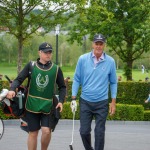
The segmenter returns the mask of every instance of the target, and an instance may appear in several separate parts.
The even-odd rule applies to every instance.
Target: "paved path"
[[[150,150],[150,122],[137,122],[111,121],[107,121],[106,125],[105,150]],[[23,131],[19,128],[19,122],[15,120],[11,120],[13,121],[4,121],[5,127],[5,131],[3,137],[0,141],[0,150],[27,150],[26,139],[27,141],[27,136],[28,134]],[[55,131],[52,135],[52,139],[48,150],[69,150],[69,145],[71,141],[72,124],[72,120],[60,120],[58,125],[57,126]],[[84,150],[79,133],[79,121],[75,121],[75,128],[74,141],[73,146],[74,150]],[[38,150],[40,150],[40,138],[39,136],[38,143]],[[93,121],[92,127],[94,127],[94,123]],[[94,143],[94,139],[92,139],[92,143]],[[93,136],[93,130],[92,132],[92,138]]]

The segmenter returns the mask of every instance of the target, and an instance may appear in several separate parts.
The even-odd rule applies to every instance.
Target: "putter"
[[[74,129],[74,125],[75,113],[75,109],[74,107],[73,114],[73,122],[72,135],[72,140],[69,146],[70,148],[70,150],[73,150],[73,145],[72,147],[73,141]]]

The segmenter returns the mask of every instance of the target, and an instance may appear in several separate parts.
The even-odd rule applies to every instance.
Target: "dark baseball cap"
[[[96,42],[101,42],[105,43],[106,41],[105,37],[101,34],[96,34],[93,39],[94,44]]]
[[[51,44],[50,44],[46,42],[42,43],[39,47],[39,51],[40,50],[44,52],[52,51],[52,47]]]

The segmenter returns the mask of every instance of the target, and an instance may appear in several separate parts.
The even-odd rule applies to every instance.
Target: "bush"
[[[146,82],[133,82],[129,81],[131,82],[118,82],[117,100],[117,103],[125,104],[140,105],[144,105],[142,106],[146,109],[150,109],[150,102],[149,104],[145,104],[144,102],[147,98],[150,91],[149,92],[150,88],[150,83]],[[67,94],[66,101],[71,101],[71,95],[72,81],[69,81],[68,83]],[[81,87],[78,92],[77,98],[78,100],[81,94]],[[110,93],[109,94],[109,102],[111,102]]]
[[[116,104],[117,110],[116,108],[116,113],[113,117],[109,115],[108,114],[107,120],[117,120],[132,121],[140,121],[144,120],[144,107],[141,105],[134,105],[120,104]],[[73,114],[72,114],[70,106],[70,102],[68,102],[64,103],[64,105],[62,115],[62,119],[71,119],[73,118]],[[79,119],[79,105],[77,102],[78,106],[75,119]]]
[[[144,121],[150,121],[150,110],[146,111],[144,111]]]
[[[117,100],[119,103],[128,104],[140,104],[144,106],[145,107],[148,105],[144,105],[144,101],[147,97],[149,93],[150,85],[150,83],[146,82],[119,82],[118,85],[118,89]]]
[[[5,88],[8,89],[9,89],[9,82],[8,81],[4,81],[0,80],[0,91]]]
[[[117,104],[116,107],[116,112],[114,116],[110,116],[109,114],[107,119],[110,120],[116,120],[131,121],[143,121],[144,119],[144,107],[141,105],[135,105],[121,104]]]
[[[119,81],[118,86],[117,103],[121,103],[122,104],[117,104],[117,108],[115,116],[113,117],[108,116],[107,120],[130,120],[134,121],[139,120],[150,120],[149,117],[150,116],[148,111],[143,112],[145,107],[145,110],[149,110],[150,108],[150,103],[146,104],[145,105],[144,100],[146,100],[149,93],[150,85],[150,83],[146,82],[120,82]],[[72,81],[69,81],[67,85],[67,93],[66,100],[64,104],[64,108],[62,114],[62,119],[72,119],[73,116],[71,110],[70,106],[71,96]],[[8,81],[1,81],[0,79],[0,90],[2,90],[2,88],[6,88],[9,89],[9,85]],[[78,110],[76,113],[75,119],[79,119],[79,108],[78,106]],[[81,87],[78,92],[77,99],[79,99],[81,92]],[[0,117],[2,117],[7,119],[6,115],[5,118],[4,115],[0,110]],[[110,95],[109,97],[109,103],[111,100]],[[27,79],[24,83],[26,85],[27,83]],[[7,117],[9,118],[11,118],[12,117]]]
[[[150,111],[146,111],[144,114],[144,107],[141,105],[134,105],[120,104],[116,104],[116,109],[117,107],[115,115],[113,116],[108,115],[107,120],[115,120],[132,121],[137,121],[150,120]],[[65,102],[63,106],[63,110],[61,114],[61,119],[73,119],[73,114],[70,107],[70,102]],[[10,116],[8,116],[4,115],[4,114],[0,108],[0,118],[3,119],[14,119],[14,117]],[[77,100],[77,110],[75,114],[75,119],[78,120],[79,120],[80,117],[79,104]]]
[[[150,109],[150,102],[149,104],[145,104],[144,102],[147,98],[150,91],[150,83],[146,82],[118,82],[117,102],[117,103],[126,104],[132,104],[143,105],[145,109]],[[67,84],[66,82],[67,89],[66,102],[70,102],[71,101],[72,87],[72,81],[69,80]],[[2,90],[2,88],[6,88],[9,89],[9,85],[8,81],[1,81],[0,79],[0,90]],[[81,89],[80,87],[77,96],[77,98],[78,100],[81,94]],[[23,85],[27,85],[27,81],[26,79],[23,83]],[[111,101],[110,94],[109,92],[109,102]]]
[[[73,114],[71,110],[70,103],[71,102],[65,102],[63,106],[63,110],[61,116],[62,119],[73,119]],[[78,105],[77,110],[75,114],[75,119],[78,120],[80,115],[79,112],[79,104],[77,100],[77,107]]]

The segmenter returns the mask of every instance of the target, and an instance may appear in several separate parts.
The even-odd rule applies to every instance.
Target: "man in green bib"
[[[17,78],[15,79],[11,85],[10,91],[8,92],[7,97],[7,98],[12,99],[16,95],[15,91],[22,83],[26,78],[30,78],[29,86],[28,91],[25,107],[26,111],[26,118],[27,120],[29,133],[28,138],[28,150],[36,150],[37,148],[37,143],[38,133],[41,128],[42,133],[41,140],[41,150],[47,150],[48,147],[50,142],[52,128],[50,124],[50,116],[53,105],[53,98],[55,91],[55,82],[58,86],[59,96],[59,101],[55,109],[59,108],[61,113],[63,107],[63,103],[65,98],[66,92],[66,86],[65,86],[63,74],[60,68],[55,64],[51,61],[52,55],[52,45],[46,42],[42,43],[39,47],[39,57],[36,62],[35,61],[31,72],[30,67],[31,69],[31,62],[29,62],[19,74]]]

